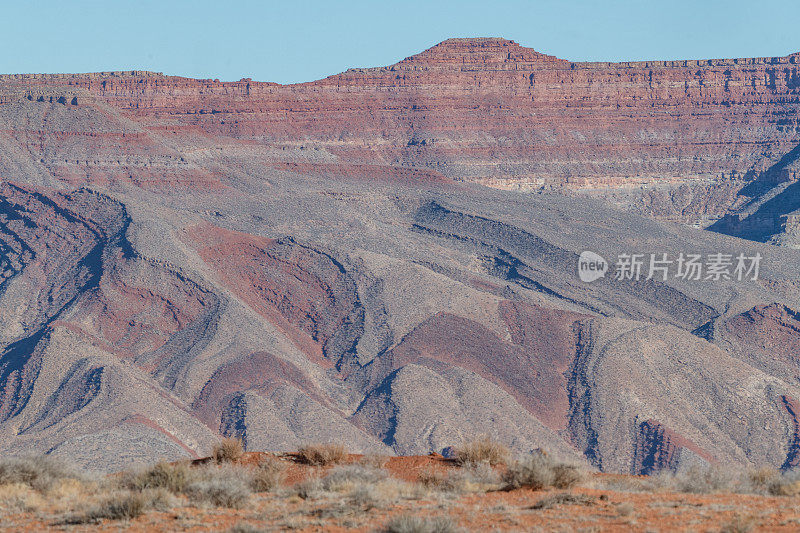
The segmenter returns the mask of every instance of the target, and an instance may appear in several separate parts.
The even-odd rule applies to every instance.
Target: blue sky
[[[679,59],[786,55],[800,50],[800,0],[690,0],[458,1],[308,1],[254,2],[85,0],[25,2],[3,0],[0,8],[0,73],[45,72],[81,72],[105,70],[147,69],[183,76],[237,80],[243,77],[284,83],[310,81],[354,67],[388,65],[450,37],[497,36],[512,39],[523,45],[570,60],[608,60]]]

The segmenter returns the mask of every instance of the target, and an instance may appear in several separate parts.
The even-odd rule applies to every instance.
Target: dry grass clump
[[[756,527],[757,523],[755,517],[737,513],[731,520],[721,526],[720,533],[748,533]]]
[[[486,435],[482,435],[475,439],[464,443],[457,449],[454,458],[457,464],[462,465],[475,465],[483,463],[487,463],[492,466],[507,464],[510,457],[511,453],[508,447],[501,443],[492,439]]]
[[[147,509],[147,498],[143,493],[127,491],[111,495],[102,503],[86,512],[72,515],[64,519],[60,524],[78,524],[95,523],[104,519],[115,520],[128,520],[136,518],[142,515]]]
[[[196,479],[187,485],[183,492],[191,502],[214,507],[240,508],[248,504],[251,494],[251,472],[245,468],[228,466],[230,467],[209,467],[198,470]]]
[[[359,508],[362,512],[372,509],[376,509],[391,507],[401,500],[416,500],[421,498],[425,495],[419,489],[419,487],[391,477],[374,485],[360,485],[353,488],[347,495],[347,501],[351,506]]]
[[[572,465],[555,461],[542,451],[536,451],[525,458],[510,465],[503,477],[503,487],[508,490],[524,487],[536,490],[552,487],[563,489],[570,488],[580,483],[585,477],[579,467]]]
[[[380,469],[385,467],[389,460],[389,456],[376,454],[367,454],[358,459],[358,464],[369,467],[376,468]]]
[[[102,501],[85,512],[69,515],[60,524],[79,524],[96,523],[104,519],[113,520],[130,520],[138,517],[150,510],[166,510],[176,505],[175,499],[166,489],[148,489],[140,492],[127,490],[115,492],[106,497]]]
[[[549,509],[558,505],[591,505],[595,503],[597,499],[595,497],[581,494],[563,493],[557,493],[543,498],[536,502],[530,509],[539,510]]]
[[[120,481],[121,486],[130,490],[140,491],[148,489],[162,488],[176,494],[183,492],[196,475],[188,462],[173,463],[160,462],[150,467],[136,472],[123,475]]]
[[[267,530],[263,529],[247,523],[238,523],[231,527],[226,533],[266,533]]]
[[[766,489],[774,481],[782,476],[778,470],[771,467],[762,467],[749,472],[747,476],[750,483],[754,489]]]
[[[7,509],[12,509],[22,512],[29,512],[34,511],[42,507],[45,503],[45,499],[42,494],[36,491],[26,484],[17,483],[11,484],[0,484],[0,508]]]
[[[251,492],[246,482],[237,478],[215,477],[208,479],[195,482],[189,485],[185,493],[189,497],[191,501],[208,505],[214,507],[221,507],[238,509],[241,508],[249,502]]]
[[[781,472],[773,467],[765,467],[747,472],[731,469],[725,469],[715,465],[697,465],[677,472],[664,471],[645,477],[627,477],[595,480],[594,485],[609,490],[624,492],[655,492],[664,491],[703,494],[720,493],[756,494],[779,496],[800,496],[800,471]]]
[[[382,469],[357,465],[348,465],[334,468],[330,473],[321,480],[321,487],[323,491],[346,494],[348,505],[365,510],[389,506],[400,499],[413,497],[413,487],[409,484],[390,477],[388,473]]]
[[[722,492],[751,492],[747,488],[743,488],[739,474],[716,466],[693,466],[677,473],[663,472],[657,475],[656,483],[666,489],[685,493],[706,494]]]
[[[273,490],[280,482],[283,471],[281,466],[272,461],[265,461],[254,469],[231,465],[210,464],[196,469],[186,462],[172,464],[163,462],[137,472],[122,476],[117,483],[123,489],[133,493],[142,493],[156,489],[179,496],[185,496],[191,503],[200,505],[233,508],[241,508],[248,502],[253,490],[258,491]]]
[[[372,485],[376,484],[388,478],[389,474],[385,470],[358,465],[345,465],[334,467],[322,480],[322,489],[327,491],[340,492],[347,490],[355,486]]]
[[[336,464],[344,461],[347,457],[347,453],[345,447],[339,444],[329,443],[325,444],[309,444],[300,448],[299,453],[299,457],[300,461],[308,465],[321,466]]]
[[[317,475],[312,475],[295,486],[294,489],[295,494],[304,500],[309,499],[315,499],[321,496],[324,491],[321,480]]]
[[[232,463],[238,462],[244,454],[244,447],[241,440],[237,438],[224,438],[221,442],[214,445],[213,447],[211,456],[217,464]]]
[[[385,533],[456,533],[461,531],[449,517],[440,517],[430,518],[407,514],[403,514],[393,518],[386,524],[382,530]]]
[[[501,479],[499,474],[485,462],[477,465],[465,466],[457,470],[446,472],[431,470],[420,473],[419,478],[419,483],[429,489],[447,493],[453,493],[457,494],[483,492],[500,488]]]
[[[295,494],[304,499],[334,499],[338,504],[338,514],[352,514],[355,507],[361,511],[389,506],[401,499],[415,499],[421,496],[420,487],[391,477],[385,470],[361,465],[355,464],[337,466],[322,478],[313,476],[295,486]]]
[[[625,502],[618,505],[617,504],[616,511],[619,516],[630,516],[635,512],[635,508],[633,504],[629,502]]]
[[[84,476],[78,472],[76,468],[56,458],[45,456],[30,456],[28,457],[11,457],[0,459],[0,484],[20,484],[25,485],[36,491],[45,492],[64,480],[84,480]]]
[[[794,470],[790,470],[782,473],[774,468],[766,467],[750,472],[748,476],[748,480],[753,492],[761,494],[767,494],[775,496],[796,496],[800,495],[800,471]]]
[[[253,491],[258,492],[268,492],[276,489],[284,479],[286,467],[282,462],[273,458],[269,457],[259,463],[250,475],[250,486]]]
[[[564,463],[559,463],[553,466],[553,487],[559,489],[566,489],[577,485],[584,481],[586,475],[578,466]]]
[[[0,510],[5,511],[11,509],[27,512],[32,512],[46,508],[50,512],[57,514],[85,506],[87,495],[94,496],[101,481],[85,473],[80,472],[77,468],[57,458],[46,456],[29,456],[27,457],[12,457],[0,459]]]

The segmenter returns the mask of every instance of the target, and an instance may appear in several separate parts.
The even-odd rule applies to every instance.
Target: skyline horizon
[[[494,39],[503,40],[515,43],[523,48],[530,49],[540,53],[553,56],[571,63],[609,63],[614,64],[637,63],[656,61],[673,62],[736,59],[783,58],[800,55],[800,49],[781,55],[761,55],[702,57],[666,57],[639,59],[612,59],[606,60],[600,59],[588,61],[580,60],[574,60],[568,57],[563,57],[551,51],[528,45],[515,38],[500,36],[477,35],[473,36],[455,36],[446,38],[431,45],[413,52],[401,58],[384,64],[368,65],[352,65],[342,70],[311,79],[284,83],[266,79],[259,79],[252,77],[244,77],[237,79],[224,79],[220,77],[198,77],[171,72],[158,70],[145,66],[128,68],[118,68],[103,70],[73,71],[56,71],[0,72],[0,76],[39,75],[65,75],[98,74],[118,72],[147,72],[162,75],[166,77],[175,77],[200,80],[210,80],[227,83],[248,80],[264,83],[275,83],[279,85],[293,85],[310,83],[341,74],[351,69],[361,69],[382,68],[391,66],[435,47],[447,41],[459,39],[464,40]]]
[[[784,57],[800,51],[795,21],[800,19],[800,3],[788,0],[764,0],[757,5],[747,0],[676,0],[669,3],[635,0],[610,0],[600,3],[590,0],[500,0],[490,5],[477,0],[406,1],[402,3],[377,3],[361,0],[335,3],[307,0],[291,4],[245,0],[229,6],[208,0],[150,0],[105,2],[98,0],[77,0],[68,3],[42,0],[30,4],[12,3],[5,7],[0,47],[12,52],[0,55],[0,74],[108,72],[118,70],[146,70],[197,79],[239,80],[243,78],[286,84],[309,82],[352,69],[390,65],[452,37],[499,37],[513,40],[523,46],[574,62],[612,62],[769,57]]]

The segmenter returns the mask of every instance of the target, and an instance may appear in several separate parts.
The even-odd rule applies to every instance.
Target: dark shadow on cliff
[[[800,208],[800,182],[787,183],[786,181],[780,182],[780,173],[800,160],[800,144],[798,144],[775,164],[739,192],[739,196],[749,196],[754,198],[741,209],[739,213],[729,215],[712,224],[708,229],[715,232],[755,241],[765,242],[773,235],[781,231],[781,216]]]

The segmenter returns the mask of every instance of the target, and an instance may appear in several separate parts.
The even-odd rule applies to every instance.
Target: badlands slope
[[[222,434],[240,436],[250,450],[290,451],[307,441],[339,441],[353,451],[406,454],[439,452],[481,432],[490,434],[521,452],[540,447],[608,472],[640,473],[701,463],[792,467],[800,462],[800,385],[796,351],[800,343],[800,251],[765,244],[791,202],[775,204],[766,197],[792,198],[798,132],[798,55],[783,58],[583,65],[552,58],[500,39],[450,40],[390,67],[354,70],[302,85],[195,80],[138,72],[73,75],[6,75],[0,82],[0,453],[49,452],[97,469],[116,470],[162,458],[198,457]],[[577,257],[589,249],[613,261],[619,253],[762,254],[758,281],[601,280],[588,284],[577,279]],[[718,231],[695,230],[666,220],[708,224]],[[727,235],[760,231],[748,241]]]

